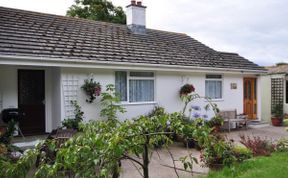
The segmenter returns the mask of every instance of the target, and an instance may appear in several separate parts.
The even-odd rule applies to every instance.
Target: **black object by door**
[[[19,125],[24,135],[32,135],[45,133],[45,72],[42,70],[18,70],[18,106],[20,110],[26,115],[20,120]]]

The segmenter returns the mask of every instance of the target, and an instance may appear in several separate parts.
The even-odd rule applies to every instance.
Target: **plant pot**
[[[272,117],[271,120],[273,126],[281,126],[282,124],[282,119],[278,117]]]
[[[175,141],[178,142],[184,142],[184,139],[182,135],[176,134],[175,135]]]
[[[188,148],[197,148],[198,144],[197,143],[194,139],[190,139],[186,140],[187,139],[183,140],[183,143],[186,148],[188,145]]]
[[[214,127],[213,125],[213,129],[212,132],[217,133],[219,133],[221,128],[221,126],[219,125],[215,125]]]

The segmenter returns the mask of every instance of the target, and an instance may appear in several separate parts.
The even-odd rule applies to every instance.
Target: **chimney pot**
[[[136,5],[136,0],[131,0],[131,5]]]
[[[141,1],[137,1],[137,5],[140,6],[142,6],[142,2]]]

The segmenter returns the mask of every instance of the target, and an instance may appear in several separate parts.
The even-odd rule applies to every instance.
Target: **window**
[[[222,76],[220,75],[206,75],[205,86],[205,96],[210,98],[213,99],[222,99]]]
[[[154,101],[154,73],[152,72],[136,72],[116,71],[115,74],[115,84],[116,92],[118,92],[119,93],[121,97],[121,101],[133,103],[134,102],[150,102]]]

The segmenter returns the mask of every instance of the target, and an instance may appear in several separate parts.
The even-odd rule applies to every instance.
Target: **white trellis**
[[[63,93],[64,105],[65,117],[68,118],[73,118],[74,116],[74,108],[71,103],[71,101],[77,101],[78,95],[79,86],[78,85],[78,76],[76,75],[66,75],[62,76],[62,89]]]

